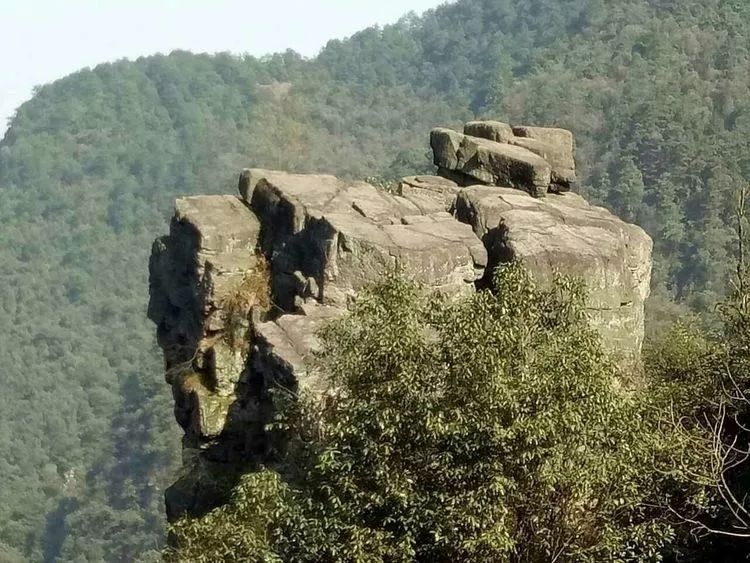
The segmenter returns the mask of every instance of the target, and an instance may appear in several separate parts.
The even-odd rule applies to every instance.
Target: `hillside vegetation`
[[[245,561],[475,563],[746,561],[750,531],[747,500],[748,454],[750,308],[746,289],[727,298],[721,306],[722,332],[707,334],[682,326],[673,329],[648,357],[647,378],[623,393],[622,373],[603,350],[599,334],[591,328],[583,282],[557,275],[547,288],[538,286],[522,266],[514,262],[495,269],[492,289],[447,299],[391,274],[361,293],[352,309],[319,332],[322,342],[314,377],[324,380],[326,391],[275,387],[271,392],[278,409],[270,427],[284,431],[284,444],[273,448],[261,467],[247,468],[226,503],[203,515],[181,518],[170,528],[174,538],[165,560],[179,562]],[[747,268],[738,286],[748,288]]]
[[[171,402],[146,313],[147,263],[151,240],[164,231],[174,197],[194,193],[232,193],[238,169],[247,166],[328,172],[348,177],[378,176],[386,179],[431,169],[427,154],[427,132],[435,125],[455,126],[474,116],[566,127],[576,132],[583,194],[646,228],[656,243],[655,310],[665,312],[671,299],[700,311],[709,310],[725,290],[733,262],[732,212],[736,190],[750,174],[750,30],[750,4],[733,0],[461,0],[421,16],[407,16],[396,25],[366,30],[345,41],[331,41],[315,60],[304,60],[292,51],[263,58],[195,55],[184,52],[101,65],[42,87],[18,110],[0,147],[0,421],[0,560],[142,560],[159,551],[163,538],[161,493],[178,461],[179,441],[171,415]]]

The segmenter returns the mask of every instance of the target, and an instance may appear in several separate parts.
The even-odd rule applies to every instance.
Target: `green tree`
[[[651,388],[655,390],[656,402],[671,413],[671,425],[688,440],[700,462],[688,475],[688,479],[705,487],[708,501],[703,510],[693,506],[679,510],[670,505],[670,511],[688,526],[692,533],[683,539],[686,560],[695,561],[745,559],[750,545],[750,505],[748,501],[750,474],[750,274],[747,261],[748,230],[746,210],[747,190],[742,190],[737,201],[735,242],[737,246],[735,275],[731,278],[733,290],[718,306],[720,324],[709,329],[694,322],[681,322],[650,344],[646,356],[646,364]]]
[[[639,211],[642,205],[645,189],[642,173],[632,159],[626,158],[623,163],[618,166],[617,185],[617,189],[612,193],[612,197],[615,208],[620,216],[624,219],[631,222],[635,222]]]
[[[303,401],[280,419],[293,438],[279,467],[248,475],[230,504],[199,520],[183,520],[173,528],[180,549],[169,555],[176,560],[249,560],[261,554],[284,561],[587,561],[620,560],[657,561],[676,536],[662,499],[670,491],[688,505],[701,486],[679,480],[673,470],[691,456],[685,447],[689,437],[663,426],[648,402],[616,388],[617,371],[601,351],[596,334],[589,328],[580,285],[560,277],[550,288],[537,288],[523,268],[514,265],[498,269],[495,294],[485,290],[455,302],[424,294],[420,289],[395,277],[375,287],[359,299],[353,313],[324,330],[321,369],[331,388],[326,397]]]

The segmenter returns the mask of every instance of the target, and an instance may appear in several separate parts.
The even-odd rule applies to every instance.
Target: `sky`
[[[197,52],[215,52],[228,51],[238,54],[247,53],[258,56],[291,48],[306,56],[314,56],[330,39],[347,37],[368,26],[392,23],[410,11],[419,13],[442,4],[445,0],[93,0],[0,0],[0,138],[17,106],[31,97],[33,87],[54,81],[80,69],[104,62],[182,49]]]

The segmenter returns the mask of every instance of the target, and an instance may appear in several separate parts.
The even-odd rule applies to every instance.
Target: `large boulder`
[[[256,250],[261,224],[240,198],[231,195],[187,197],[177,200],[169,236],[158,239],[153,248],[150,269],[150,289],[149,316],[157,325],[160,335],[191,345],[202,336],[204,319],[208,320],[212,331],[223,329],[222,304],[236,289],[247,272],[254,270],[257,260]]]
[[[253,306],[265,300],[261,292],[253,293],[253,286],[246,283],[257,276],[262,259],[257,254],[261,223],[238,196],[222,195],[189,197],[177,200],[169,236],[158,239],[154,245],[150,267],[150,298],[148,315],[157,325],[157,337],[165,356],[168,382],[172,385],[175,402],[175,416],[192,442],[199,442],[213,439],[226,432],[229,425],[259,420],[257,404],[238,406],[238,389],[246,372],[247,336],[250,325],[249,313]]]
[[[321,305],[314,302],[302,304],[297,314],[285,314],[276,319],[255,323],[253,343],[254,347],[253,368],[261,380],[263,389],[270,389],[278,386],[294,393],[304,392],[313,394],[323,392],[325,385],[315,370],[313,356],[321,347],[316,333],[325,323],[344,314],[345,309]]]
[[[604,348],[618,356],[624,365],[639,361],[644,331],[644,302],[650,290],[652,240],[641,228],[622,221],[603,208],[590,205],[581,197],[575,194],[554,195],[540,200],[514,189],[473,185],[462,190],[456,201],[455,214],[458,219],[471,225],[476,235],[482,239],[488,251],[490,273],[497,264],[515,259],[520,260],[541,283],[552,283],[555,271],[581,278],[585,282],[589,293],[588,306],[593,326],[601,333]]]
[[[513,135],[508,142],[528,149],[548,161],[551,167],[551,180],[555,188],[551,191],[568,191],[576,181],[576,168],[574,159],[575,145],[573,134],[567,130],[559,128],[531,127],[527,126],[518,126],[513,128]]]
[[[463,180],[463,184],[479,183],[513,187],[525,190],[538,197],[545,196],[551,182],[551,167],[545,159],[525,148],[517,146],[462,134],[448,129],[436,128],[431,132],[431,143],[435,164],[443,173],[447,172],[451,179]]]
[[[501,143],[508,143],[515,138],[513,129],[510,125],[502,122],[489,120],[487,121],[472,121],[465,124],[464,131],[465,135],[482,138]]]
[[[441,176],[423,176],[404,177],[398,184],[397,193],[413,202],[424,214],[433,212],[448,211],[452,208],[460,188],[456,182]]]
[[[572,133],[564,129],[522,126],[512,127],[508,124],[497,121],[471,121],[465,125],[463,134],[450,129],[436,128],[431,132],[431,144],[435,162],[441,175],[463,185],[483,184],[519,188],[536,197],[542,197],[548,192],[568,192],[576,182],[575,162],[574,157],[575,145]]]

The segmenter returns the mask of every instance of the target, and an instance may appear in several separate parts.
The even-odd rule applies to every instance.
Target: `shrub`
[[[549,288],[538,289],[523,268],[514,264],[497,269],[494,292],[482,291],[458,301],[444,300],[392,275],[360,296],[352,312],[324,329],[320,367],[328,377],[331,391],[324,399],[301,398],[283,415],[291,441],[286,456],[277,467],[249,477],[237,491],[235,502],[199,521],[181,522],[174,530],[180,550],[173,555],[178,559],[258,560],[258,554],[285,561],[626,561],[656,561],[675,536],[660,499],[684,482],[675,464],[690,462],[681,456],[687,439],[673,439],[672,426],[660,424],[651,404],[613,384],[618,371],[601,350],[597,335],[588,325],[581,285],[559,276]],[[681,493],[683,503],[701,488],[691,483]],[[270,508],[256,499],[270,499]]]

